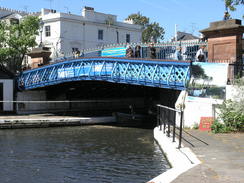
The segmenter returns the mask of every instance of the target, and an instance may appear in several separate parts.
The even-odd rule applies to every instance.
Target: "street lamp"
[[[42,38],[42,36],[44,23],[41,19],[40,24],[40,42],[39,47],[43,47]]]

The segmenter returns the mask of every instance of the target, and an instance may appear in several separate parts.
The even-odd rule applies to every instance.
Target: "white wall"
[[[216,104],[222,104],[223,102],[223,100],[207,98],[194,97],[188,96],[185,101],[184,117],[183,123],[184,121],[184,127],[192,127],[196,124],[200,124],[200,121],[201,117],[214,117],[214,110],[213,105]]]
[[[13,84],[13,80],[11,79],[0,79],[0,83],[3,83],[3,101],[13,101],[13,91],[14,93],[13,89],[14,91]],[[3,104],[3,111],[13,111],[13,103],[7,103],[9,102]]]

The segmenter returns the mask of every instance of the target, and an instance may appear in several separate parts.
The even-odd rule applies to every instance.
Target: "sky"
[[[143,15],[149,17],[151,22],[158,22],[165,30],[165,41],[169,41],[175,33],[175,25],[177,25],[177,30],[192,33],[197,36],[199,36],[199,31],[208,27],[210,22],[222,20],[225,9],[223,0],[0,0],[0,7],[2,7],[31,12],[36,12],[41,10],[41,8],[50,8],[62,12],[70,12],[74,14],[80,15],[82,7],[87,6],[95,8],[95,11],[105,13],[117,15],[118,21],[122,21],[130,15],[130,14],[139,12]],[[242,16],[244,15],[244,6],[239,6],[236,11],[230,13],[232,18],[242,19],[243,22]]]

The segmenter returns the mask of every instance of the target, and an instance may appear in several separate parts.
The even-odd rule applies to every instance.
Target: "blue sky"
[[[185,31],[190,33],[194,33],[195,35],[199,35],[198,31],[202,29],[207,28],[210,22],[215,21],[222,20],[224,11],[225,9],[224,5],[223,0],[0,0],[0,6],[19,10],[26,10],[29,12],[38,11],[42,8],[50,8],[55,9],[58,11],[65,12],[69,11],[74,14],[80,14],[81,10],[83,6],[90,6],[95,8],[95,11],[117,15],[119,21],[123,21],[128,15],[132,13],[136,13],[140,11],[144,16],[150,17],[151,21],[155,21],[159,23],[165,30],[165,40],[169,40],[174,34],[175,26],[177,23],[179,31]],[[242,15],[244,14],[244,6],[239,6],[236,12],[231,12],[232,18],[242,19]]]

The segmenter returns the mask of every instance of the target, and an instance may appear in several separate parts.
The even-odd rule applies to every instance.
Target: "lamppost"
[[[40,42],[39,47],[43,47],[42,38],[42,36],[44,23],[41,19],[40,24]]]

